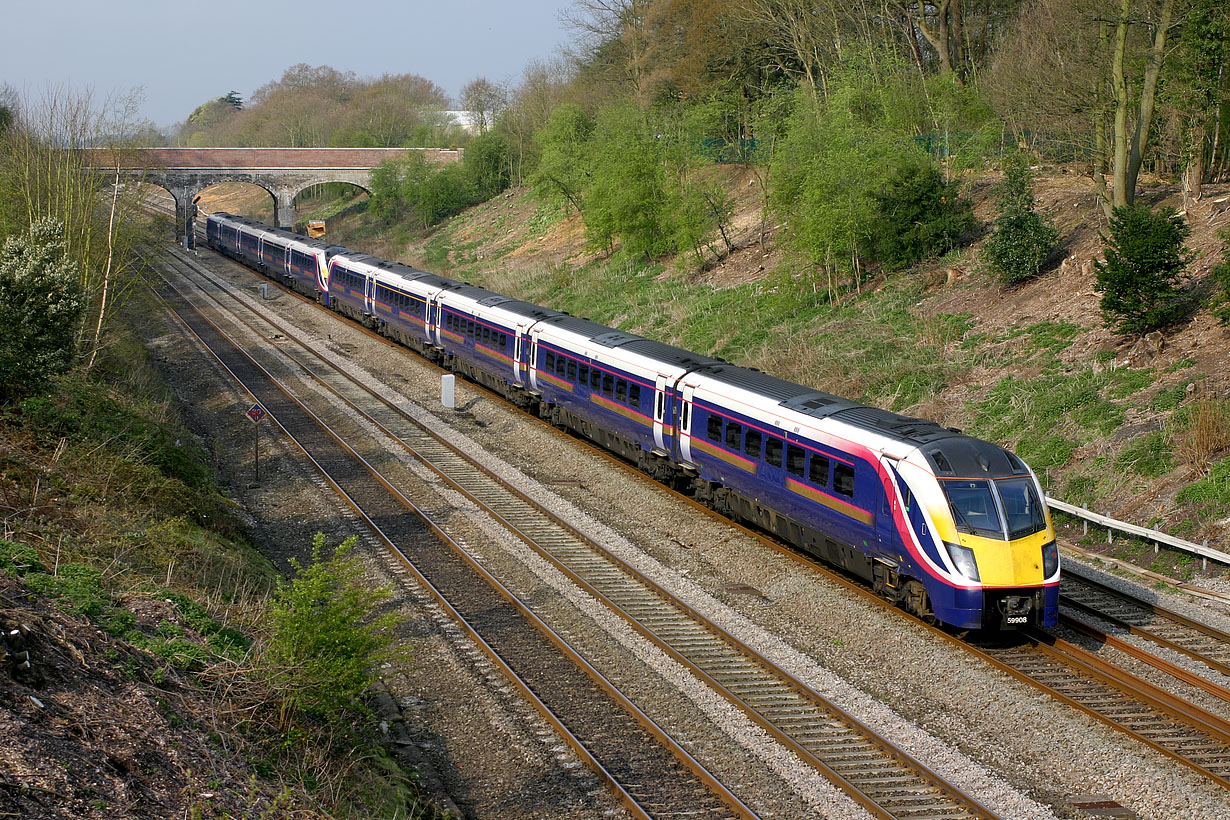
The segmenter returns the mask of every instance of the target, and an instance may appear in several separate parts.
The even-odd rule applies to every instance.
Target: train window
[[[841,463],[836,463],[833,471],[834,487],[837,492],[848,497],[853,497],[854,493],[854,470],[852,466]]]
[[[787,445],[787,451],[786,466],[789,473],[801,477],[805,475],[806,452],[803,448],[793,445]]]
[[[500,345],[501,349],[507,349],[507,342],[508,338],[506,333],[500,333]]]
[[[777,467],[782,467],[782,455],[783,441],[774,437],[770,437],[766,440],[765,451],[765,460],[770,466]]]
[[[660,391],[656,391],[655,418],[660,420],[664,418],[664,402],[665,404],[664,392]]]
[[[592,369],[590,383],[591,389],[596,391],[600,389],[602,374],[600,370],[596,367]]]
[[[627,382],[623,379],[618,379],[616,382],[616,400],[620,402],[626,402],[627,398]]]
[[[589,366],[585,364],[580,365],[577,380],[578,384],[587,385],[589,381]]]
[[[569,360],[567,363],[567,378],[571,381],[577,381],[577,366],[575,360]]]
[[[629,403],[631,406],[638,407],[640,406],[640,397],[641,389],[639,384],[632,383],[629,388]]]
[[[742,442],[742,425],[734,422],[728,422],[726,426],[725,435],[725,442],[728,447],[734,450],[738,451]]]
[[[746,434],[744,446],[744,450],[745,454],[755,459],[761,459],[762,434],[757,430],[749,429]]]
[[[602,392],[608,396],[612,395],[614,388],[614,377],[608,373],[604,373],[602,379]]]
[[[471,320],[467,320],[467,334],[470,338],[474,338],[476,335],[476,327],[475,322]]]
[[[690,432],[690,424],[691,402],[685,402],[682,407],[681,424],[680,429]]]
[[[809,473],[809,477],[812,483],[822,486],[826,486],[828,482],[829,464],[829,460],[827,457],[814,453],[810,456]]]
[[[567,359],[563,354],[557,355],[556,364],[556,373],[561,376],[564,376],[566,371]]]
[[[553,371],[555,366],[555,354],[549,350],[545,355],[545,370],[549,371]]]
[[[710,440],[716,442],[720,442],[722,437],[722,420],[720,416],[710,413],[707,422],[707,433]]]
[[[490,328],[485,326],[481,327],[481,340],[485,343],[490,342]]]

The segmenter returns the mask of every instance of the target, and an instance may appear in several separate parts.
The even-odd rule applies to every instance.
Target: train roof
[[[918,448],[930,462],[937,475],[1004,477],[1027,475],[1028,470],[1019,458],[995,444],[969,436],[954,428],[945,427],[933,421],[899,414],[820,391],[754,370],[727,364],[704,367],[702,372],[717,381],[744,389],[778,402],[781,407],[816,418],[830,418]]]

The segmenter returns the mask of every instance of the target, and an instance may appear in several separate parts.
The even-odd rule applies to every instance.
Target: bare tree
[[[493,126],[497,115],[507,104],[508,95],[503,88],[480,76],[468,83],[461,90],[461,104],[473,117],[480,134],[484,133]]]
[[[573,0],[573,8],[561,13],[561,20],[580,35],[580,52],[577,56],[586,64],[597,67],[606,66],[630,86],[633,97],[642,108],[649,103],[652,41],[649,30],[649,16],[653,0]]]

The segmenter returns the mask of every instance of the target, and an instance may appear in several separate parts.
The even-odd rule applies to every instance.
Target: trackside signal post
[[[267,411],[258,403],[254,403],[246,412],[247,417],[254,423],[254,451],[255,481],[259,483],[259,457],[260,449],[259,424],[267,415]]]

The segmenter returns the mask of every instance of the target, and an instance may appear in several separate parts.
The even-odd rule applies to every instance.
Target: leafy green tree
[[[394,613],[377,614],[380,606],[393,595],[389,588],[372,588],[364,583],[362,564],[350,553],[358,539],[349,537],[326,556],[323,534],[317,533],[313,540],[311,563],[305,566],[292,559],[297,576],[277,584],[270,616],[267,668],[273,684],[282,697],[281,713],[284,724],[299,711],[330,722],[361,709],[363,699],[381,664],[403,659],[407,653],[396,645],[395,630],[399,621]]]
[[[1126,334],[1143,334],[1171,324],[1184,316],[1187,309],[1178,286],[1179,277],[1189,260],[1183,242],[1190,234],[1190,226],[1172,207],[1156,212],[1142,204],[1115,207],[1110,223],[1110,237],[1102,236],[1106,244],[1105,259],[1094,261],[1098,285],[1103,294],[1100,305],[1105,321],[1118,332]]]
[[[834,296],[844,275],[856,286],[860,278],[870,227],[878,212],[873,194],[887,183],[895,169],[907,163],[920,161],[917,148],[884,119],[886,112],[876,106],[877,98],[868,96],[860,78],[854,77],[833,83],[829,100],[818,107],[808,93],[797,93],[787,132],[773,156],[770,207],[786,224],[786,241],[823,271],[827,293]]]
[[[593,119],[574,103],[564,103],[555,108],[546,124],[535,135],[534,140],[542,152],[537,167],[530,177],[530,183],[535,195],[547,199],[561,199],[579,211],[583,210],[582,192],[588,183],[590,155],[588,145],[595,128]]]
[[[661,142],[638,107],[622,101],[604,109],[599,114],[589,149],[589,165],[592,175],[585,189],[585,207],[583,211],[587,238],[592,246],[610,250],[617,238],[621,243],[621,250],[630,256],[655,259],[673,249],[666,221],[665,169]]]
[[[38,220],[31,226],[28,236],[16,235],[8,237],[0,251],[0,359],[0,401],[40,391],[56,376],[70,370],[77,357],[76,336],[80,329],[86,301],[82,291],[78,266],[69,256],[62,222],[46,217]]]
[[[1014,157],[1006,164],[1004,181],[1000,187],[998,205],[1000,214],[994,224],[994,232],[983,244],[982,253],[983,259],[1001,281],[1010,284],[1018,283],[1035,276],[1058,245],[1059,233],[1048,220],[1036,212],[1031,173],[1025,157]]]
[[[873,256],[893,267],[907,267],[927,257],[944,253],[955,247],[959,239],[976,224],[970,203],[957,193],[956,185],[945,182],[938,168],[929,161],[908,163],[900,167],[881,189],[871,194],[876,213],[869,226],[868,246]]]
[[[497,131],[489,131],[476,137],[467,146],[461,163],[472,183],[476,195],[479,200],[486,200],[504,191],[511,184],[511,149],[507,137]]]

